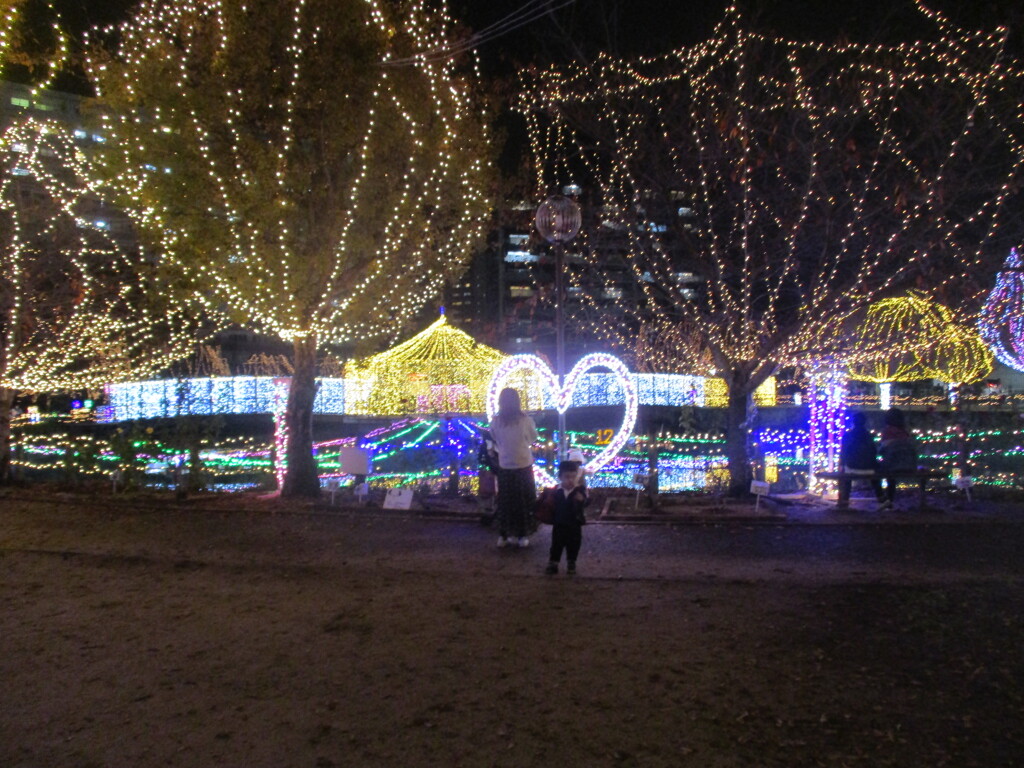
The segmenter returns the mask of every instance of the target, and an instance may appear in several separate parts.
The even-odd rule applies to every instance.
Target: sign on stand
[[[332,477],[327,479],[327,488],[330,493],[330,502],[333,507],[336,495],[340,487],[340,480],[336,477]]]
[[[752,480],[750,488],[750,492],[755,495],[756,499],[755,506],[755,512],[759,509],[760,498],[765,495],[768,495],[770,491],[770,483],[764,481]]]
[[[972,501],[971,493],[971,489],[975,483],[975,479],[971,476],[960,476],[954,479],[954,484],[956,488],[964,491],[967,498],[968,502]]]
[[[358,502],[362,504],[365,504],[369,496],[369,488],[366,482],[363,482],[356,485],[353,490],[355,496]]]
[[[633,475],[633,484],[638,486],[634,506],[634,512],[638,509],[640,494],[649,487],[650,477],[648,474],[637,473]]]
[[[412,489],[398,488],[392,488],[387,491],[383,506],[383,509],[410,510],[412,504],[414,491]]]

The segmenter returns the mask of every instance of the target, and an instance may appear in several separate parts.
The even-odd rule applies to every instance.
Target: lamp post
[[[538,231],[554,248],[555,256],[555,283],[556,305],[555,319],[556,341],[556,373],[560,390],[564,384],[565,369],[564,352],[564,316],[565,294],[564,265],[564,246],[578,234],[581,226],[581,213],[579,205],[570,198],[559,195],[546,199],[536,210],[535,224]],[[566,456],[567,445],[565,425],[565,412],[558,412],[558,460],[562,459]]]

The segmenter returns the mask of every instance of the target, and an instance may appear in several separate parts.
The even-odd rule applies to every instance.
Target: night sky
[[[553,13],[481,47],[480,53],[485,63],[499,72],[507,69],[503,64],[542,63],[591,58],[601,50],[621,56],[652,55],[706,40],[730,3],[726,0],[574,0]],[[912,0],[854,0],[845,3],[832,0],[741,0],[738,5],[754,27],[796,39],[849,40],[860,42],[890,42],[935,36],[935,28],[915,8]],[[1021,28],[1024,24],[1024,4],[1018,0],[939,0],[930,4],[956,22],[970,28],[992,28],[1000,23],[1014,30],[1012,45],[1016,51],[1024,50]],[[481,30],[524,5],[525,0],[449,0],[453,15],[474,30]],[[552,0],[552,5],[559,6],[565,0]]]
[[[592,57],[601,49],[624,56],[654,54],[704,40],[724,14],[726,0],[573,0],[557,10],[482,46],[479,51],[489,72],[502,75],[527,62],[539,63]],[[915,11],[912,0],[853,0],[844,3],[833,0],[747,0],[739,5],[756,27],[798,38],[889,42],[933,34],[934,28]],[[1019,0],[935,0],[930,4],[964,26],[990,28],[1002,22],[1013,30],[1012,46],[1017,53],[1023,50],[1024,4]],[[93,24],[108,24],[122,18],[133,3],[128,0],[54,0],[67,25],[79,31]],[[451,14],[472,30],[483,30],[513,12],[530,5],[531,0],[450,0]],[[549,0],[551,5],[560,6],[567,0]]]

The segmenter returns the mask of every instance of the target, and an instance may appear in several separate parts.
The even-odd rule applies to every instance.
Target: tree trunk
[[[968,416],[962,407],[959,395],[959,385],[949,384],[949,398],[951,411],[956,417],[957,438],[955,442],[957,454],[955,465],[960,477],[968,477],[973,475],[970,460],[970,453]]]
[[[12,463],[12,443],[11,422],[12,410],[16,392],[12,389],[0,388],[0,485],[8,484],[13,480]]]
[[[189,445],[189,463],[187,487],[187,491],[191,493],[197,493],[204,490],[204,484],[202,478],[203,465],[201,460],[199,439],[197,438]]]
[[[647,493],[649,505],[653,509],[659,508],[659,462],[660,444],[656,439],[653,428],[649,431],[650,439],[647,455],[647,470],[648,478]]]
[[[749,452],[749,427],[748,422],[752,409],[752,395],[756,385],[748,372],[737,369],[727,378],[728,392],[726,438],[726,454],[730,477],[728,495],[732,497],[748,496],[752,477],[751,462]]]
[[[450,496],[455,497],[459,496],[461,456],[457,442],[453,439],[454,429],[451,418],[445,417],[442,421],[444,432],[444,440],[443,444],[448,450],[448,473],[446,493]]]
[[[316,336],[296,337],[293,346],[294,361],[285,414],[287,437],[285,456],[287,464],[281,493],[282,497],[295,497],[316,498],[321,493],[317,466],[313,454],[312,418],[313,406],[317,391],[316,377],[317,371]]]

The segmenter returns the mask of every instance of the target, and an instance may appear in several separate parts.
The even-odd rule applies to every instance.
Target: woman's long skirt
[[[534,517],[534,508],[536,501],[536,489],[532,466],[520,469],[499,469],[497,475],[498,488],[497,499],[497,515],[500,536],[522,538],[537,529]]]

